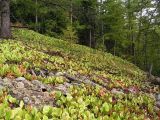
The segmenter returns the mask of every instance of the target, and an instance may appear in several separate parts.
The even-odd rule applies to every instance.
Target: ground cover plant
[[[55,106],[49,106],[47,105],[42,108],[38,109],[29,105],[25,105],[23,101],[15,98],[8,94],[9,89],[1,89],[0,98],[0,118],[8,120],[12,119],[15,120],[41,120],[39,119],[48,120],[56,120],[60,119],[65,120],[130,120],[154,120],[158,119],[158,113],[154,109],[155,101],[151,95],[151,93],[157,92],[153,90],[151,91],[145,82],[147,74],[134,65],[118,57],[113,56],[110,54],[99,51],[83,46],[75,44],[71,44],[65,41],[45,36],[30,30],[22,29],[13,29],[13,39],[9,40],[0,41],[0,75],[3,79],[6,77],[12,79],[19,77],[24,77],[28,80],[39,80],[46,84],[50,84],[54,86],[58,84],[63,84],[68,80],[63,76],[50,76],[41,72],[44,71],[47,73],[58,73],[72,76],[82,80],[79,86],[74,85],[70,86],[68,94],[64,94],[60,91],[50,91],[51,96],[55,99]],[[93,82],[96,86],[84,83],[82,76]]]

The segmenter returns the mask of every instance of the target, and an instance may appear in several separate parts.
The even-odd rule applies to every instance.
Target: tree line
[[[11,12],[10,16],[12,25],[23,26],[28,26],[29,28],[46,35],[66,40],[70,42],[88,46],[93,48],[112,53],[114,55],[121,57],[130,61],[137,65],[144,70],[149,71],[153,68],[153,74],[160,74],[160,66],[159,62],[160,56],[160,1],[158,0],[57,0],[10,0],[10,8]],[[0,8],[1,18],[8,19],[1,16],[6,16],[7,11],[1,9],[6,5],[0,4]],[[9,0],[0,0],[0,2],[5,1],[9,3]],[[1,29],[4,29],[8,27],[1,26]],[[0,22],[7,21],[2,19]]]

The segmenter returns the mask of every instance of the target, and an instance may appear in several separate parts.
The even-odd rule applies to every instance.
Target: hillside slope
[[[33,31],[21,29],[15,29],[13,32],[14,39],[1,41],[0,48],[0,75],[3,79],[6,78],[12,81],[19,77],[24,78],[30,81],[38,80],[54,88],[57,87],[57,90],[54,89],[48,92],[55,102],[53,105],[45,106],[41,109],[32,108],[32,104],[26,104],[24,107],[24,100],[22,103],[21,99],[14,100],[13,96],[7,95],[11,92],[6,92],[6,88],[1,94],[0,114],[0,118],[16,119],[37,120],[42,119],[46,120],[50,119],[54,119],[77,120],[75,119],[94,120],[131,120],[158,119],[157,113],[154,109],[155,100],[151,97],[150,92],[144,83],[146,76],[144,72],[134,65],[117,57],[115,57],[110,54],[95,50],[84,46],[73,44],[60,40],[42,35]],[[70,87],[67,87],[63,84],[66,84]]]

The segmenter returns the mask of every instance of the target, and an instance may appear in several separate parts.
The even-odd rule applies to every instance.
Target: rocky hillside
[[[159,86],[154,86],[147,82],[146,74],[136,66],[126,61],[107,53],[105,53],[83,46],[68,43],[64,41],[42,35],[30,30],[20,29],[13,29],[13,39],[1,41],[0,48],[0,89],[0,119],[13,120],[42,120],[98,120],[158,120],[160,115],[160,103]]]

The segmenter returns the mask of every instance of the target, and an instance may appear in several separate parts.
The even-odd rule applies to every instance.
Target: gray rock
[[[35,107],[37,107],[47,105],[51,103],[52,107],[54,104],[54,98],[50,96],[50,92],[54,90],[54,86],[50,85],[44,84],[40,81],[37,80],[29,81],[22,77],[20,77],[13,80],[12,80],[8,78],[0,79],[0,90],[6,88],[8,89],[9,87],[9,94],[16,98],[18,100],[23,100],[26,106],[27,105],[29,104]],[[69,84],[66,83],[66,84],[61,86],[60,89],[66,91],[65,87],[67,88],[71,85]],[[64,89],[63,87],[64,86]],[[48,91],[49,90],[51,91]]]
[[[149,77],[150,80],[154,80],[155,78],[155,76],[151,75]]]
[[[133,87],[130,87],[128,88],[129,92],[130,92],[134,94],[138,93],[138,90],[137,89]]]
[[[160,101],[160,95],[159,93],[156,97],[157,101]]]
[[[41,103],[42,102],[38,99],[35,99],[35,103],[36,105],[40,105]]]
[[[14,95],[18,94],[18,91],[14,89],[13,91],[12,89],[12,92]]]
[[[38,80],[34,80],[31,82],[33,85],[32,89],[37,91],[41,92],[48,91],[47,87],[40,81]],[[44,90],[45,91],[43,91],[43,90]]]
[[[68,89],[71,85],[72,87],[72,84],[65,82],[64,84]]]
[[[156,101],[155,95],[151,93],[149,94],[152,99]]]
[[[24,83],[20,82],[18,82],[16,86],[16,88],[21,89],[25,88],[24,87]]]
[[[21,82],[25,83],[24,84],[25,88],[28,88],[29,89],[33,87],[33,83],[32,85],[31,82],[27,80]]]
[[[48,92],[44,92],[44,99],[47,98],[49,98],[49,93]]]
[[[67,90],[68,92],[67,88],[68,89],[65,85],[61,84],[57,86],[53,89],[61,91],[62,93],[67,94]]]
[[[4,78],[3,81],[5,83],[10,83],[10,79],[6,78]]]
[[[46,72],[42,70],[41,69],[40,74],[43,78],[44,77],[47,76],[45,74]]]
[[[158,76],[156,79],[157,82],[160,82],[160,78]]]
[[[159,108],[155,106],[154,105],[154,110],[157,111],[159,111],[160,109],[160,108]]]
[[[111,90],[111,93],[116,94],[125,94],[123,92],[118,90],[114,88]]]
[[[3,80],[0,76],[0,84],[4,83],[3,82]]]
[[[50,71],[49,76],[55,76],[55,75],[52,71],[51,73]]]
[[[38,80],[35,80],[31,81],[31,83],[37,86],[41,86],[42,84],[42,82]]]
[[[11,80],[7,78],[4,78],[3,80],[3,84],[2,85],[10,87],[12,86]]]
[[[30,97],[34,100],[36,100],[36,96],[35,97],[34,95]]]
[[[157,107],[160,108],[160,101],[157,101],[156,104]]]
[[[19,77],[14,80],[18,81],[23,81],[27,80],[23,77]]]
[[[24,97],[23,100],[25,104],[28,104],[30,101],[29,97]]]
[[[42,96],[40,95],[37,96],[38,98],[42,98]]]
[[[82,82],[86,83],[84,84],[89,84],[93,86],[97,86],[101,87],[99,85],[95,83],[88,79],[84,79]]]
[[[54,75],[57,76],[62,76],[66,73],[60,72],[58,72]]]
[[[81,86],[81,84],[79,83],[73,82],[72,85],[77,86]]]
[[[2,91],[6,89],[7,88],[2,85],[0,85],[0,91]]]

